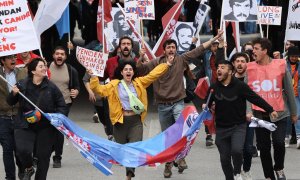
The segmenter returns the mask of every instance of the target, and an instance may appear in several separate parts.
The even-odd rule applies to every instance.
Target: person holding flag
[[[114,107],[109,110],[111,121],[113,125],[113,135],[117,143],[123,144],[131,142],[141,141],[143,136],[143,124],[147,111],[148,102],[147,101],[147,95],[146,88],[153,82],[168,71],[173,65],[173,57],[171,56],[165,61],[167,62],[161,64],[151,71],[148,75],[141,77],[136,77],[137,73],[136,67],[136,63],[133,61],[124,61],[119,64],[115,71],[116,78],[105,85],[100,85],[98,77],[93,76],[90,80],[90,88],[97,94],[103,97],[107,97],[108,99],[109,107]],[[129,180],[133,177],[135,177],[135,169],[130,167],[126,167],[126,172],[127,180]],[[89,74],[92,75],[92,71],[88,70]]]
[[[185,69],[183,68],[185,64],[189,61],[198,57],[203,54],[206,49],[223,34],[223,31],[219,31],[217,35],[208,41],[204,43],[192,50],[184,53],[181,55],[176,55],[177,49],[177,42],[173,39],[169,39],[164,42],[163,45],[164,54],[162,56],[155,59],[147,63],[143,63],[139,64],[138,68],[139,72],[147,73],[160,64],[166,62],[169,57],[174,57],[174,64],[169,72],[162,76],[156,81],[153,83],[154,95],[156,103],[158,103],[158,113],[162,132],[175,123],[175,122],[179,117],[184,107],[184,99],[186,96],[183,79]],[[175,162],[169,162],[165,164],[164,177],[166,178],[170,178],[172,174],[172,168]],[[181,159],[177,162],[179,171],[181,174],[186,168],[187,170],[187,165],[185,159]]]
[[[63,98],[62,94],[55,84],[50,81],[46,76],[47,68],[46,62],[40,58],[35,58],[27,65],[28,73],[28,77],[17,82],[17,84],[12,87],[12,91],[7,98],[7,103],[12,106],[19,102],[18,114],[17,114],[14,122],[15,126],[14,128],[16,147],[16,154],[20,161],[23,170],[25,170],[23,175],[22,180],[30,180],[35,171],[33,167],[33,160],[32,153],[33,155],[34,145],[36,149],[36,156],[38,159],[36,174],[34,179],[46,180],[48,171],[53,142],[53,137],[56,129],[51,125],[49,120],[38,110],[30,103],[23,98],[19,93],[20,92],[24,95],[41,110],[46,113],[58,113],[67,114],[67,108]]]
[[[234,69],[232,63],[225,60],[223,60],[217,63],[217,82],[211,85],[207,93],[212,95],[208,103],[208,107],[211,107],[212,103],[215,102],[216,142],[219,151],[221,164],[226,180],[242,180],[241,172],[241,168],[243,161],[243,149],[245,140],[247,124],[246,117],[246,100],[261,107],[273,118],[277,118],[278,116],[277,112],[263,99],[250,89],[248,85],[233,76]],[[203,109],[206,108],[206,104],[203,104]]]

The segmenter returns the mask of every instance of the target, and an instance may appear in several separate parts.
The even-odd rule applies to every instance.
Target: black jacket
[[[62,94],[55,84],[49,81],[47,77],[45,77],[40,85],[33,84],[32,78],[28,77],[20,81],[16,84],[20,91],[22,93],[30,100],[40,108],[43,112],[48,113],[61,113],[66,115],[67,111],[67,108],[64,100]],[[33,124],[29,124],[25,119],[23,113],[36,109],[20,95],[13,96],[12,91],[7,98],[7,103],[10,105],[15,105],[18,101],[20,105],[19,107],[17,116],[14,122],[14,126],[16,129],[23,128],[33,127],[37,128],[41,128],[50,126],[50,121],[43,116],[39,122]]]
[[[252,91],[248,85],[234,77],[233,76],[231,82],[226,86],[219,82],[211,85],[208,92],[210,92],[213,88],[213,92],[209,104],[209,108],[214,100],[215,105],[216,125],[218,127],[230,127],[246,122],[246,100],[262,108],[269,113],[273,112],[273,108],[263,99],[259,96],[253,91]]]

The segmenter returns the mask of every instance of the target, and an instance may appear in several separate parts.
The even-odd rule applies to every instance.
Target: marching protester
[[[5,171],[5,179],[11,180],[16,179],[15,168],[14,154],[15,148],[14,132],[13,121],[15,121],[19,104],[14,105],[16,106],[11,106],[7,104],[6,99],[13,88],[1,79],[0,82],[0,143],[3,149],[3,160]],[[25,69],[16,67],[16,55],[10,55],[6,56],[0,57],[1,68],[0,69],[0,75],[7,80],[10,84],[14,85],[14,84],[27,76],[27,72]],[[17,159],[16,160],[19,169],[18,175],[22,175],[23,171]]]
[[[246,132],[245,141],[243,149],[243,170],[241,173],[243,180],[252,180],[252,177],[250,172],[252,160],[253,152],[254,147],[256,149],[253,145],[254,133],[254,128],[250,127],[249,126],[250,122],[248,122],[247,125]],[[232,56],[232,57],[230,61],[233,65],[234,67],[234,76],[241,81],[244,82],[246,74],[247,64],[248,63],[250,58],[249,58],[248,54],[244,53],[237,53]]]
[[[90,80],[91,76],[87,73],[86,73],[83,78],[83,82],[87,91],[89,95],[89,100],[93,103],[97,116],[102,124],[103,124],[106,135],[109,140],[113,140],[113,129],[109,115],[108,103],[106,98],[100,96],[95,94],[92,90],[90,86]],[[104,83],[100,81],[100,84],[104,84]]]
[[[300,52],[298,46],[290,46],[292,47],[288,48],[287,55],[287,66],[292,78],[292,83],[295,97],[296,101],[297,109],[297,115],[300,115],[300,103],[299,90],[300,70],[300,64],[299,60]],[[295,126],[297,140],[297,144],[296,146],[299,150],[300,148],[300,124],[299,117],[297,123],[294,124]],[[290,137],[292,129],[292,125],[289,119],[287,123],[287,128],[288,142],[285,143],[288,145],[289,145]]]
[[[254,91],[266,100],[269,104],[273,106],[274,110],[278,112],[278,118],[270,118],[268,113],[257,107],[252,105],[253,115],[258,118],[266,121],[273,122],[278,128],[272,133],[266,129],[260,128],[255,129],[257,140],[257,144],[260,154],[264,175],[268,179],[275,180],[274,170],[278,179],[283,180],[287,179],[284,172],[285,142],[284,144],[287,122],[287,117],[291,117],[292,122],[296,123],[298,118],[295,97],[293,90],[292,80],[291,76],[286,67],[286,61],[281,59],[277,60],[271,58],[270,56],[272,44],[267,38],[258,38],[252,41],[254,46],[253,52],[255,61],[247,64],[247,83]],[[274,151],[274,166],[271,154],[271,145],[273,145]],[[247,116],[251,118],[252,114],[247,110],[248,112]]]
[[[54,137],[55,131],[54,127],[51,125],[49,120],[44,116],[20,95],[19,92],[23,94],[32,102],[41,109],[44,113],[58,113],[67,114],[67,109],[62,94],[58,88],[46,77],[47,66],[45,61],[39,58],[35,58],[27,65],[28,71],[28,77],[22,80],[18,81],[7,98],[7,103],[12,106],[19,103],[18,113],[14,121],[15,129],[16,154],[20,161],[24,173],[20,179],[25,180],[30,180],[35,171],[33,167],[33,157],[32,157],[34,145],[36,149],[36,156],[38,159],[36,174],[34,179],[41,180],[45,180],[47,176]]]
[[[224,60],[217,63],[217,82],[210,87],[208,92],[211,93],[211,98],[208,104],[209,108],[215,101],[216,143],[219,151],[221,164],[226,180],[242,180],[241,172],[241,168],[243,161],[243,149],[245,140],[247,124],[246,117],[246,100],[261,107],[273,118],[277,118],[277,112],[264,100],[249,88],[250,87],[233,76],[232,77],[234,71],[233,66],[229,61]],[[202,107],[205,108],[206,104]]]
[[[124,36],[120,38],[118,47],[115,49],[119,49],[119,51],[116,56],[114,56],[110,58],[107,60],[105,69],[104,73],[104,77],[101,79],[106,80],[108,77],[111,81],[113,79],[115,70],[116,68],[119,64],[120,63],[124,61],[132,61],[130,60],[136,61],[147,62],[148,60],[147,56],[145,56],[145,50],[142,48],[140,51],[139,58],[137,58],[135,54],[133,52],[133,48],[134,44],[132,38],[131,38],[127,36]]]
[[[67,58],[67,54],[65,49],[61,46],[57,46],[54,50],[53,55],[53,62],[49,64],[49,69],[51,73],[51,80],[59,89],[62,93],[66,104],[67,106],[67,111],[66,115],[68,116],[70,109],[75,98],[78,96],[80,88],[78,74],[77,70],[70,65],[66,63],[65,62]],[[54,148],[55,154],[53,157],[53,168],[61,168],[61,162],[63,150],[64,140],[64,135],[58,131],[56,131],[56,140],[54,144]]]
[[[175,123],[175,122],[179,117],[184,107],[184,100],[183,100],[186,96],[183,79],[185,69],[183,68],[186,63],[190,60],[199,57],[205,50],[207,48],[222,35],[223,31],[219,31],[217,35],[208,41],[204,43],[198,47],[181,55],[176,55],[177,49],[177,44],[175,40],[171,39],[166,40],[163,44],[163,48],[164,52],[163,56],[162,56],[147,63],[139,64],[139,72],[147,73],[159,64],[167,61],[170,56],[174,56],[174,64],[168,72],[153,83],[154,95],[155,100],[158,105],[158,113],[162,132]],[[172,168],[174,164],[173,162],[169,162],[165,164],[165,169],[163,174],[165,178],[170,178],[172,174]],[[184,158],[177,161],[179,173],[182,173],[188,167]]]
[[[113,125],[113,134],[115,139],[117,143],[123,144],[131,142],[141,141],[143,136],[143,123],[145,119],[147,112],[148,103],[147,98],[147,93],[146,88],[153,82],[158,79],[161,75],[165,74],[168,70],[173,67],[173,61],[174,57],[170,56],[166,61],[166,63],[163,63],[151,71],[148,75],[141,77],[136,77],[137,72],[136,69],[136,63],[133,61],[125,61],[119,64],[115,72],[115,80],[110,81],[107,85],[100,85],[97,77],[92,77],[90,81],[90,86],[93,91],[103,97],[107,97],[108,99],[109,107],[114,107],[109,110],[111,121]],[[126,167],[126,172],[127,180],[129,180],[133,177],[135,177],[135,168]],[[93,74],[90,71],[89,74]]]

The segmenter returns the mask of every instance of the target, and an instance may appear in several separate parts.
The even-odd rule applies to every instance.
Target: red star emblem
[[[6,38],[4,37],[0,40],[2,40],[2,42],[6,42]]]

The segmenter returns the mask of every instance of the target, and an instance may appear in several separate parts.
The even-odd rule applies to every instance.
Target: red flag
[[[174,31],[182,8],[183,0],[179,0],[163,17],[162,19],[162,23],[164,31],[163,32],[153,49],[153,53],[157,56],[161,56],[163,53],[163,48],[162,43],[163,45],[164,41],[172,37],[172,35]]]
[[[105,25],[109,22],[112,21],[111,12],[112,8],[110,0],[99,0],[98,10],[97,15],[97,37],[100,43],[103,45],[104,51],[106,53],[108,52],[105,38],[103,34],[104,32],[103,30]],[[103,15],[104,13],[104,17]],[[104,18],[104,22],[103,20]],[[104,37],[104,41],[103,39]]]
[[[210,133],[211,134],[215,134],[215,130],[216,132],[215,127],[215,115],[216,114],[212,113],[212,119],[207,119],[202,122],[208,127],[209,134]]]
[[[199,79],[196,87],[194,91],[194,92],[199,98],[204,99],[205,99],[209,86],[209,81],[208,77],[204,77]]]

